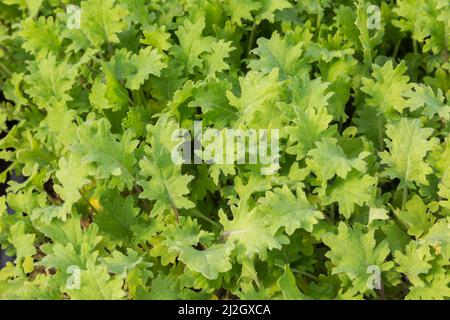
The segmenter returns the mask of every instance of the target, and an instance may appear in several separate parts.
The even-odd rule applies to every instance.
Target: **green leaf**
[[[437,252],[441,253],[447,260],[450,256],[450,222],[445,219],[440,219],[430,228],[428,232],[423,239],[424,242],[434,247]]]
[[[404,75],[407,69],[406,65],[402,62],[394,69],[392,61],[387,61],[382,67],[377,65],[372,65],[373,69],[372,78],[362,78],[363,87],[360,89],[370,97],[367,100],[368,105],[383,113],[388,116],[396,111],[400,113],[409,106],[409,102],[408,98],[412,96],[412,91],[413,85],[409,83],[409,77]]]
[[[44,265],[47,269],[54,268],[57,272],[57,277],[61,279],[59,282],[62,284],[65,284],[70,274],[67,272],[71,266],[76,266],[80,268],[84,268],[88,260],[96,257],[98,253],[90,251],[85,245],[82,250],[78,252],[71,243],[64,245],[57,243],[52,246],[47,246],[43,247],[43,251],[46,255],[39,263],[39,265]]]
[[[194,100],[189,103],[189,107],[201,107],[203,115],[203,120],[215,125],[216,128],[222,128],[236,120],[237,116],[237,110],[230,105],[225,93],[231,89],[231,85],[226,81],[219,80],[215,81],[211,81],[202,86],[194,89],[193,94]]]
[[[441,206],[445,208],[450,209],[450,170],[448,170],[446,174],[444,176],[440,184],[439,185],[439,189],[438,194],[441,198],[445,199],[439,202]]]
[[[322,141],[316,142],[316,149],[311,150],[308,154],[309,158],[306,159],[306,163],[313,173],[315,174],[319,181],[326,181],[331,179],[336,175],[342,179],[346,179],[348,174],[353,168],[363,173],[365,173],[367,169],[367,165],[364,159],[371,153],[367,152],[361,152],[357,158],[349,159],[341,147],[337,144],[337,140],[332,138],[323,138]]]
[[[411,111],[424,106],[424,114],[428,116],[431,119],[436,115],[443,119],[447,121],[450,120],[450,106],[444,103],[445,98],[440,88],[437,91],[436,95],[431,87],[422,85],[416,88],[416,92],[411,100]]]
[[[139,51],[139,54],[133,54],[125,49],[116,52],[111,61],[106,64],[106,66],[115,76],[118,81],[126,81],[126,87],[132,90],[138,90],[145,81],[151,75],[160,76],[161,70],[167,66],[164,62],[162,62],[163,57],[157,50],[150,47],[148,47]]]
[[[110,185],[115,186],[122,190],[126,187],[130,189],[133,187],[134,179],[134,167],[136,160],[134,153],[139,141],[133,140],[132,133],[127,130],[119,141],[117,135],[110,133],[111,126],[107,119],[100,119],[100,120],[87,123],[78,129],[78,138],[79,142],[72,146],[72,151],[82,156],[82,163],[96,163],[96,177],[100,179],[106,179],[110,178]]]
[[[104,262],[108,269],[108,272],[113,273],[119,275],[132,270],[139,264],[142,262],[143,258],[139,256],[137,252],[132,249],[128,248],[126,255],[119,251],[114,251],[111,257],[100,259],[103,263]]]
[[[55,174],[61,185],[54,185],[54,189],[58,194],[66,203],[71,204],[76,203],[81,198],[80,189],[91,181],[88,177],[94,173],[94,169],[90,164],[86,164],[82,162],[81,156],[73,153],[66,158],[61,158],[59,162],[59,170]]]
[[[3,92],[6,99],[12,101],[19,107],[27,103],[27,99],[24,96],[23,90],[21,88],[21,83],[23,83],[24,77],[25,76],[21,73],[12,73],[11,78],[10,77],[9,82],[5,83]]]
[[[230,249],[227,245],[221,244],[217,244],[202,250],[197,250],[189,246],[182,247],[179,257],[180,260],[187,265],[189,269],[200,273],[209,280],[213,280],[217,278],[219,274],[229,271],[232,267],[230,260]]]
[[[145,178],[150,177],[150,181],[144,180],[139,180],[138,184],[142,186],[143,190],[139,197],[155,201],[153,213],[158,215],[167,210],[173,210],[194,208],[195,204],[186,197],[189,193],[188,183],[194,178],[191,176],[181,174],[181,165],[173,162],[171,155],[172,150],[176,147],[176,142],[171,140],[172,134],[177,128],[176,124],[166,116],[159,118],[155,126],[148,126],[150,147],[146,148],[146,157],[139,163],[141,176]]]
[[[255,21],[259,24],[260,22],[261,21],[265,19],[272,23],[274,22],[275,18],[277,12],[292,7],[292,5],[289,1],[285,0],[261,0],[261,7],[258,11]]]
[[[173,300],[179,298],[179,292],[178,288],[177,281],[171,277],[159,275],[154,279],[152,281],[152,285],[150,293],[149,291],[148,299],[153,300]]]
[[[127,20],[133,23],[138,24],[138,23],[142,25],[142,28],[146,28],[150,26],[155,19],[154,12],[149,13],[148,6],[146,1],[136,0],[121,0],[120,3],[125,6],[128,11]]]
[[[210,53],[205,55],[206,69],[206,79],[212,78],[216,78],[216,73],[220,73],[228,69],[229,71],[230,65],[225,62],[226,59],[230,57],[230,53],[236,49],[232,46],[232,42],[230,41],[225,42],[224,40],[220,40],[212,43],[211,46]]]
[[[349,1],[345,0],[76,0],[3,0],[0,4],[0,185],[0,248],[15,261],[0,267],[0,299],[187,299],[273,299],[449,299],[450,219],[450,66],[449,62],[450,4],[448,0]],[[218,144],[231,147],[230,130],[235,134],[234,145],[244,135],[246,160],[238,148],[223,157],[238,156],[242,160],[230,165],[220,159]],[[269,154],[277,160],[270,168],[265,163]],[[266,136],[272,144],[266,151]],[[76,286],[81,271],[81,288]]]
[[[185,66],[187,73],[193,74],[195,69],[203,67],[203,61],[200,57],[200,55],[206,52],[210,52],[213,44],[213,37],[204,37],[202,34],[205,27],[205,18],[200,18],[193,23],[187,19],[184,23],[175,33],[179,40],[179,45],[175,46],[173,50],[174,56]]]
[[[397,270],[407,276],[410,282],[414,285],[418,286],[422,286],[425,284],[419,276],[421,274],[427,274],[430,269],[431,269],[431,265],[428,263],[432,258],[430,251],[428,246],[418,246],[416,243],[410,242],[406,248],[405,254],[398,251],[394,253],[396,262],[399,266]]]
[[[274,233],[282,227],[284,227],[288,235],[292,235],[296,229],[301,228],[311,233],[314,225],[318,223],[319,219],[323,219],[323,214],[319,211],[311,204],[309,203],[303,190],[299,188],[296,191],[296,196],[291,192],[287,186],[281,187],[267,192],[265,197],[259,199],[259,203],[258,210],[266,216],[266,218],[269,222]]]
[[[371,207],[369,211],[369,225],[372,221],[377,220],[388,220],[389,218],[388,212],[386,209],[382,208],[373,208]]]
[[[331,250],[325,254],[333,262],[332,274],[338,274],[343,273],[352,281],[352,285],[354,289],[362,293],[368,291],[367,284],[372,274],[367,270],[371,266],[376,266],[382,271],[388,270],[392,264],[385,261],[389,253],[388,245],[386,241],[377,244],[374,238],[374,230],[370,230],[365,233],[358,227],[350,228],[340,221],[338,228],[338,235],[329,233],[323,236],[323,241]]]
[[[442,176],[447,174],[448,170],[449,167],[450,169],[450,138],[447,137],[445,141],[441,143],[439,147],[436,148],[430,155],[430,161],[433,165],[437,172],[438,177],[442,177]]]
[[[356,19],[355,24],[359,30],[359,38],[361,46],[363,50],[364,58],[364,64],[370,64],[375,56],[374,48],[378,45],[382,43],[384,32],[384,28],[382,24],[379,28],[371,28],[376,30],[374,31],[371,30],[369,22],[369,12],[368,7],[369,3],[364,0],[358,0],[358,2],[355,1],[356,9]],[[381,23],[384,21],[380,21],[380,25]],[[371,37],[371,33],[373,34]]]
[[[139,209],[134,207],[134,201],[132,197],[127,197],[124,199],[116,194],[110,193],[108,196],[101,200],[102,210],[94,216],[94,221],[99,227],[100,232],[105,235],[113,242],[117,242],[121,244],[130,241],[133,236],[133,227],[139,223],[137,216]]]
[[[419,237],[428,231],[433,224],[435,219],[431,213],[427,209],[422,199],[418,196],[414,195],[411,200],[407,202],[404,211],[398,210],[394,211],[396,215],[402,223],[406,225],[408,234],[413,235],[411,236]]]
[[[235,107],[240,113],[239,123],[245,123],[251,121],[257,111],[263,112],[265,107],[274,103],[282,93],[283,83],[278,81],[279,69],[273,69],[270,73],[266,75],[262,73],[253,71],[249,72],[246,76],[239,79],[240,87],[240,96],[238,97],[230,91],[226,92],[231,105]]]
[[[8,240],[14,247],[16,254],[17,260],[19,261],[23,258],[32,256],[36,253],[36,249],[34,245],[34,240],[35,242],[36,235],[32,233],[26,233],[26,226],[24,221],[19,221],[11,226],[10,234]]]
[[[51,55],[47,57],[30,63],[29,68],[30,74],[25,77],[25,82],[28,86],[26,93],[30,95],[38,107],[43,108],[62,102],[68,102],[73,100],[68,91],[72,89],[77,72],[76,68],[64,62],[58,63],[55,56]]]
[[[293,101],[294,105],[296,105],[300,107],[302,111],[312,108],[318,111],[324,108],[329,106],[329,99],[335,94],[332,92],[327,92],[330,84],[321,80],[321,78],[318,78],[311,80],[307,74],[298,77],[294,77],[290,82],[289,86],[292,91]]]
[[[403,252],[406,245],[410,242],[410,238],[398,225],[395,221],[391,220],[389,224],[382,226],[381,230],[386,236],[386,240],[388,241],[390,252],[394,252],[398,251]]]
[[[106,0],[102,1],[92,0],[87,0],[82,2],[81,7],[82,12],[81,15],[81,30],[95,48],[100,48],[105,42],[114,43],[118,43],[119,41],[117,34],[125,29],[126,25],[124,19],[128,13],[126,9],[116,4],[116,0]]]
[[[374,188],[377,182],[377,179],[369,175],[363,175],[355,170],[348,174],[347,179],[337,178],[334,183],[328,186],[325,191],[324,189],[319,190],[319,194],[323,199],[323,203],[329,205],[336,201],[339,205],[339,210],[347,219],[351,216],[355,210],[355,204],[359,206],[366,204],[370,204],[373,198]]]
[[[45,56],[49,53],[58,54],[61,49],[61,41],[60,37],[61,33],[61,26],[51,17],[46,18],[41,16],[37,21],[31,18],[26,19],[22,23],[22,29],[20,33],[21,37],[23,37],[25,41],[22,46],[27,51],[34,54],[41,54]]]
[[[284,273],[278,280],[278,285],[280,288],[284,299],[287,300],[305,300],[309,299],[308,297],[303,294],[297,286],[295,277],[294,276],[291,270],[287,264],[284,268]]]
[[[254,12],[262,8],[262,3],[258,1],[252,0],[225,0],[225,9],[228,14],[231,18],[231,22],[237,24],[238,26],[242,26],[242,20],[252,20],[253,16],[252,12]]]
[[[447,1],[438,0],[428,1],[416,1],[418,0],[409,1],[401,0],[393,11],[398,15],[398,19],[393,20],[392,24],[404,31],[408,31],[412,33],[412,38],[420,42],[425,42],[424,51],[426,52],[432,50],[436,55],[449,47],[445,35],[449,28],[448,18],[449,5]]]
[[[112,278],[109,274],[106,267],[101,265],[96,265],[92,262],[88,262],[86,269],[80,271],[80,289],[68,289],[67,292],[71,299],[78,300],[118,300],[125,297],[125,293],[122,288],[124,280],[113,276]]]
[[[72,215],[66,222],[58,221],[54,221],[50,224],[46,224],[41,222],[37,224],[36,228],[47,237],[51,239],[54,244],[58,244],[64,246],[71,245],[74,247],[75,251],[79,253],[85,250],[88,252],[92,252],[103,237],[98,236],[98,225],[92,224],[87,229],[82,229],[80,223],[80,216],[76,215]]]
[[[321,140],[322,138],[331,137],[335,131],[335,127],[329,127],[333,117],[329,115],[326,108],[321,108],[317,110],[311,107],[303,109],[294,106],[295,117],[293,119],[294,125],[289,126],[287,129],[289,136],[288,144],[289,146],[286,151],[287,153],[296,155],[298,161],[302,159],[308,154],[308,152],[314,148],[316,142]]]
[[[278,68],[280,80],[284,80],[288,78],[299,74],[308,70],[308,68],[305,63],[301,58],[303,51],[303,43],[300,42],[294,45],[288,42],[286,38],[282,39],[278,33],[274,32],[270,39],[260,38],[257,40],[258,47],[253,50],[252,53],[258,56],[259,60],[251,60],[249,66],[252,70],[259,71],[266,73],[270,73],[273,69]]]
[[[450,297],[450,290],[449,286],[450,280],[448,276],[441,276],[436,278],[432,281],[423,286],[415,286],[411,288],[409,294],[404,298],[407,300],[442,300]]]
[[[436,138],[429,138],[433,133],[432,128],[422,128],[419,120],[403,118],[398,122],[387,125],[386,133],[389,139],[385,139],[389,152],[384,151],[379,154],[382,160],[381,163],[387,165],[383,173],[393,179],[398,177],[401,181],[401,185],[407,184],[409,187],[414,182],[419,184],[428,185],[427,176],[432,172],[432,168],[424,160],[428,152],[432,150],[439,142]]]
[[[223,211],[219,212],[220,223],[223,225],[223,236],[231,243],[236,244],[236,248],[239,259],[252,258],[256,253],[263,260],[267,258],[267,250],[280,249],[282,244],[286,242],[285,237],[275,236],[273,228],[270,222],[266,219],[264,215],[258,214],[257,209],[250,210],[243,204],[238,207],[231,206],[231,210],[233,214],[233,219],[229,220]]]

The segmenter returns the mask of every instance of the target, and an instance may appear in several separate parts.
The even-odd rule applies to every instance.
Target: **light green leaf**
[[[123,299],[126,295],[122,288],[124,280],[117,277],[113,277],[109,275],[106,267],[101,265],[96,265],[92,262],[88,262],[85,270],[81,270],[80,275],[80,289],[70,289],[66,290],[71,299],[76,300],[118,300]]]
[[[87,0],[82,2],[81,7],[81,29],[84,34],[89,40],[94,47],[99,48],[106,42],[115,43],[120,42],[117,34],[125,29],[126,25],[124,19],[128,13],[126,9],[116,4],[116,0],[104,0],[100,1],[96,0]]]
[[[414,182],[419,184],[428,185],[426,176],[433,172],[431,168],[424,160],[427,154],[430,151],[438,144],[438,140],[434,138],[429,139],[433,132],[432,128],[422,128],[419,120],[403,118],[399,122],[387,125],[386,133],[389,139],[385,139],[387,147],[389,151],[384,151],[379,154],[382,160],[381,163],[388,166],[383,173],[393,179],[398,177],[401,181],[401,185],[410,185]]]
[[[291,192],[287,186],[283,186],[283,188],[278,188],[266,193],[265,197],[259,199],[259,203],[258,210],[265,215],[270,224],[274,234],[282,227],[284,227],[287,234],[292,235],[296,229],[302,228],[310,233],[316,223],[323,218],[323,214],[312,205],[309,203],[303,190],[302,191],[299,187],[296,192],[296,196]]]
[[[297,286],[295,277],[294,276],[289,266],[287,264],[284,268],[284,273],[278,280],[278,285],[280,288],[284,299],[287,300],[305,300],[309,299],[307,296],[303,294]]]
[[[330,138],[323,138],[322,141],[316,142],[316,148],[310,151],[306,160],[307,165],[320,181],[326,181],[331,179],[336,175],[342,179],[346,179],[348,174],[353,168],[364,174],[367,169],[367,165],[364,159],[371,153],[367,152],[361,152],[357,158],[349,159],[342,149],[338,144],[336,139]]]
[[[326,254],[333,264],[332,273],[337,274],[343,273],[352,281],[352,285],[354,289],[362,293],[369,291],[367,284],[372,274],[368,269],[371,265],[379,268],[381,272],[390,269],[391,264],[385,261],[389,253],[388,245],[386,241],[377,244],[374,238],[374,229],[364,233],[359,227],[350,228],[342,222],[339,222],[338,235],[329,233],[323,236],[323,242],[331,249]]]
[[[355,209],[355,204],[361,206],[365,204],[369,205],[374,195],[374,189],[378,180],[370,175],[363,175],[356,171],[352,171],[347,177],[346,179],[338,178],[330,185],[325,190],[321,189],[319,193],[323,198],[325,204],[330,204],[337,201],[339,205],[339,210],[347,219],[351,216]]]
[[[106,67],[114,74],[117,80],[122,81],[126,80],[126,87],[132,90],[138,90],[145,81],[151,75],[160,76],[161,70],[167,66],[164,62],[162,62],[163,57],[157,50],[150,47],[148,47],[139,51],[139,54],[133,54],[125,49],[116,52],[110,62],[106,63]]]

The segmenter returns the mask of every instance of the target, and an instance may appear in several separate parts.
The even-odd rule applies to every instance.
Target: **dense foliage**
[[[449,62],[450,6],[448,0],[351,1],[347,0],[2,0],[0,4],[0,82],[2,94],[0,156],[7,164],[1,176],[7,190],[0,199],[0,246],[16,259],[0,270],[0,299],[450,299],[450,105],[450,66]],[[177,142],[170,138],[177,127],[192,130],[194,120],[202,120],[204,128],[280,129],[280,170],[274,175],[261,175],[261,164],[175,164],[170,155]],[[69,3],[81,7],[79,28],[70,24]],[[71,284],[79,274],[80,288]],[[379,284],[371,285],[379,270]],[[377,12],[382,18],[377,28]]]

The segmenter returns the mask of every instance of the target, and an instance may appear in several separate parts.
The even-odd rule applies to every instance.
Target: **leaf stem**
[[[446,31],[444,26],[443,34],[444,32],[444,47],[443,54],[444,62],[449,62],[448,43]]]
[[[321,281],[320,280],[318,277],[308,272],[300,270],[295,268],[291,268],[291,270],[292,272],[300,274],[309,278],[317,282]]]
[[[406,182],[405,183],[403,187],[402,205],[402,210],[404,210],[405,209],[408,196],[408,188]]]
[[[141,88],[138,92],[138,96],[139,102],[142,107],[145,107],[146,106],[145,101],[146,100],[144,92],[143,92]]]
[[[203,219],[213,225],[217,227],[220,227],[220,224],[214,221],[199,211],[197,210],[192,210],[192,213],[197,217]]]
[[[394,49],[393,55],[393,59],[395,60],[398,54],[399,48],[400,48],[401,40],[399,40],[399,42],[398,40]]]
[[[175,215],[176,221],[179,225],[180,222],[179,217],[179,213],[178,208],[174,205],[172,205],[172,209],[173,209]]]
[[[316,42],[318,42],[320,38],[320,31],[322,16],[323,14],[319,8],[318,14],[317,12],[316,29]]]
[[[335,214],[336,208],[335,203],[332,203],[331,206],[330,219],[332,224],[334,224],[335,220]]]
[[[12,74],[10,70],[1,62],[0,61],[0,66],[6,74],[9,78]]]
[[[414,54],[418,54],[418,46],[416,40],[413,39],[413,50]]]
[[[378,122],[378,132],[379,148],[380,150],[384,150],[383,129],[383,120],[381,115],[379,115]]]
[[[247,48],[247,57],[249,57],[254,43],[255,42],[257,27],[256,20],[253,24],[250,35]]]
[[[109,41],[107,41],[107,44],[109,56],[111,58],[113,56],[113,52],[111,42]]]

